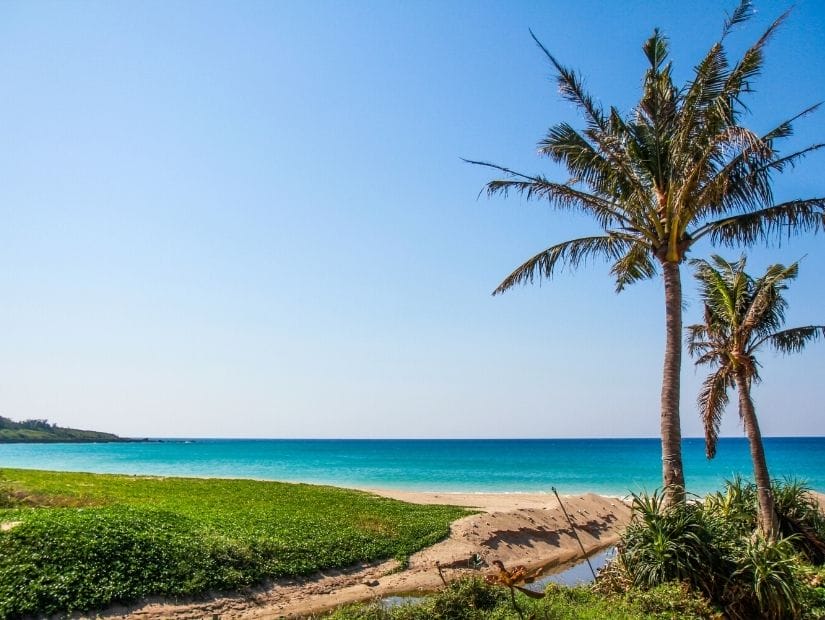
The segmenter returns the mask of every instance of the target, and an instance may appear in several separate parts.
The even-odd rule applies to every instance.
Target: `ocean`
[[[452,492],[549,492],[554,485],[561,493],[574,494],[587,491],[620,496],[642,491],[652,491],[661,485],[661,456],[659,439],[375,440],[177,439],[145,442],[101,444],[0,444],[0,468],[31,468],[51,470],[172,476],[248,478],[314,483],[357,488]],[[693,438],[683,441],[683,455],[688,491],[700,495],[717,489],[737,472],[750,480],[752,468],[745,438],[721,438],[715,460],[705,459],[703,439]],[[814,489],[825,493],[825,438],[821,437],[765,438],[767,461],[773,477],[797,477]]]

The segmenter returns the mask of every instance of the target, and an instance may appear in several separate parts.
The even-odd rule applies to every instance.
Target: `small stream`
[[[565,586],[573,586],[587,584],[593,582],[593,576],[589,567],[587,561],[582,561],[559,572],[543,576],[531,584],[524,586],[528,589],[539,592],[543,591],[549,583],[553,583]],[[597,573],[604,566],[615,556],[615,548],[612,547],[608,549],[594,554],[588,557],[593,568]]]
[[[587,562],[583,560],[578,563],[558,572],[546,575],[522,587],[538,592],[543,592],[547,585],[551,583],[569,587],[586,584],[593,582],[593,576]],[[409,596],[388,596],[380,600],[385,608],[390,608],[406,604],[415,604],[424,600],[423,596],[413,595]],[[608,549],[589,556],[590,562],[597,573],[604,566],[615,556],[615,548],[612,547]]]

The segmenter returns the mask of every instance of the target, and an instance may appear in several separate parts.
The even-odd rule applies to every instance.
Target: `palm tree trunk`
[[[662,261],[665,290],[666,336],[661,397],[661,432],[663,479],[666,503],[671,505],[683,502],[685,486],[681,452],[680,403],[680,384],[682,341],[682,299],[680,269],[678,262]]]
[[[759,526],[764,535],[769,539],[774,540],[778,533],[779,525],[774,502],[770,485],[770,479],[761,434],[750,393],[750,383],[741,370],[735,373],[735,379],[739,396],[739,412],[744,424],[746,434],[748,438],[754,471],[754,477],[757,487],[759,510]]]

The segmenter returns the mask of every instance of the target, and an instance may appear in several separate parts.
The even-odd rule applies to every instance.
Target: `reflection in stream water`
[[[593,576],[587,562],[583,561],[570,567],[560,572],[544,576],[538,579],[533,583],[526,586],[528,589],[536,591],[543,591],[549,583],[554,583],[566,586],[572,586],[590,583],[593,581]],[[610,560],[615,556],[615,548],[611,548],[588,557],[596,573]]]

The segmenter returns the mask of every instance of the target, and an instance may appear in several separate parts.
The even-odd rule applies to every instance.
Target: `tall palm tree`
[[[760,136],[738,122],[746,109],[742,101],[762,67],[764,47],[787,14],[778,18],[735,64],[728,61],[724,43],[733,26],[747,20],[752,13],[749,0],[744,0],[725,22],[721,37],[695,68],[692,80],[679,89],[674,85],[666,38],[657,29],[642,47],[648,62],[639,103],[626,118],[613,106],[607,112],[584,90],[580,76],[560,64],[532,34],[533,38],[554,67],[561,96],[575,104],[584,117],[585,128],[579,131],[564,121],[553,126],[539,144],[539,152],[566,167],[572,177],[565,182],[555,182],[542,175],[529,176],[489,162],[467,161],[503,172],[506,177],[486,184],[488,195],[517,192],[529,199],[542,199],[561,211],[576,210],[592,216],[600,230],[596,235],[560,242],[531,257],[502,281],[493,294],[502,293],[515,285],[552,277],[559,266],[576,267],[597,256],[610,261],[617,291],[637,281],[652,278],[661,270],[665,292],[666,338],[661,396],[662,477],[669,503],[684,499],[679,408],[680,393],[682,309],[680,265],[693,245],[702,238],[725,246],[746,245],[825,227],[825,198],[800,199],[776,203],[773,197],[770,178],[824,144],[818,144],[781,156],[775,145],[792,134],[792,122],[816,109],[815,105]]]
[[[712,263],[701,259],[692,261],[704,304],[704,323],[688,326],[688,350],[696,358],[696,365],[708,364],[714,369],[704,382],[698,398],[698,403],[705,430],[706,455],[709,459],[715,456],[721,419],[728,400],[728,389],[736,387],[739,399],[739,412],[749,443],[758,495],[760,529],[772,539],[778,531],[778,522],[770,487],[770,479],[758,422],[750,392],[752,384],[760,381],[756,353],[765,345],[784,353],[800,352],[809,341],[825,336],[825,326],[810,326],[782,329],[787,302],[781,294],[798,274],[798,263],[786,267],[779,264],[771,265],[764,276],[754,279],[745,272],[746,260],[744,256],[734,263],[730,263],[718,256],[712,256]]]

